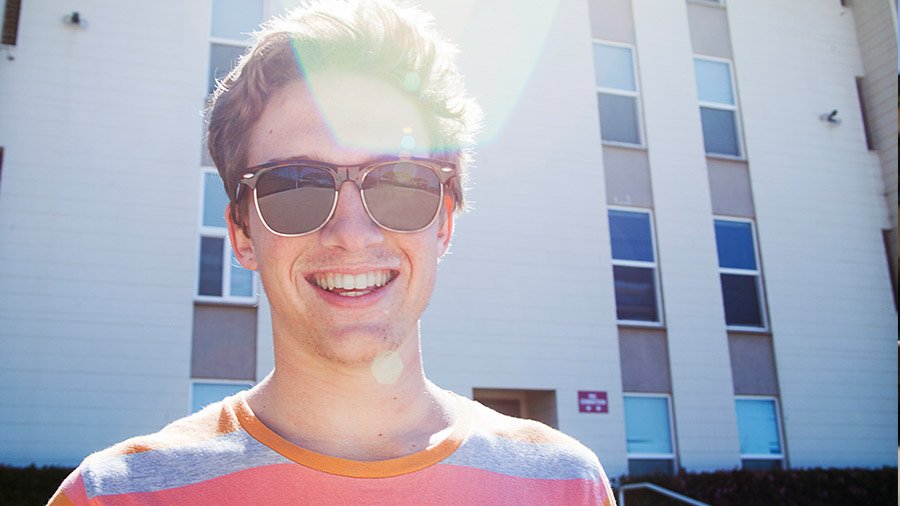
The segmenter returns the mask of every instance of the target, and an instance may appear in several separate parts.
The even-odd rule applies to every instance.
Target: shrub
[[[898,476],[897,467],[886,467],[878,469],[850,468],[819,468],[761,471],[738,470],[697,473],[681,472],[672,476],[659,475],[644,477],[623,477],[616,481],[620,484],[649,482],[704,502],[718,506],[756,506],[762,504],[793,506],[832,504],[897,504],[894,494]],[[625,497],[627,506],[659,506],[679,503],[657,493],[644,490],[627,491]]]
[[[34,465],[26,467],[16,467],[4,465],[0,465],[0,504],[5,506],[24,505],[42,505],[46,503],[62,482],[73,470],[73,468],[57,467],[43,467],[39,468]]]

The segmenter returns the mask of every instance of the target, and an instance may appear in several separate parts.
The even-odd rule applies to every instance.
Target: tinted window
[[[224,247],[224,239],[211,237],[201,237],[201,244],[199,278],[199,287],[198,294],[203,295],[222,296],[223,261]]]
[[[612,255],[614,259],[654,262],[654,256],[650,223],[650,217],[648,213],[613,210],[608,211],[612,249]]]
[[[672,453],[672,443],[669,420],[668,399],[664,397],[650,397],[624,396],[624,412],[626,424],[627,449],[628,453],[667,454]]]
[[[721,274],[721,280],[726,321],[727,325],[763,327],[758,286],[758,277],[754,275],[726,274]]]
[[[600,44],[594,44],[594,58],[596,85],[600,87],[631,91],[636,91],[632,58],[632,52],[630,48],[604,45]]]
[[[740,153],[735,122],[736,117],[734,111],[704,107],[700,107],[705,149],[706,153],[734,156],[740,156]]]
[[[641,143],[638,121],[637,101],[635,97],[598,93],[598,106],[601,123],[601,136],[603,140],[607,141],[637,144]]]
[[[719,263],[720,267],[756,270],[757,267],[752,228],[750,222],[743,222],[720,220],[715,220],[715,231]]]

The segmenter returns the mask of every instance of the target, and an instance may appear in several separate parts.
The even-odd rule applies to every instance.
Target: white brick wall
[[[728,9],[758,223],[759,241],[766,284],[779,378],[788,455],[792,466],[896,465],[897,419],[896,313],[892,303],[880,230],[885,219],[878,157],[866,149],[853,78],[862,72],[852,17],[836,2],[802,0],[786,3],[773,0],[729,0]],[[844,121],[839,127],[818,120],[818,115],[837,108]]]
[[[207,3],[134,3],[82,2],[76,7],[89,25],[80,29],[61,22],[74,7],[63,1],[23,2],[15,60],[0,59],[0,143],[4,148],[3,179],[0,183],[0,378],[5,387],[0,395],[0,460],[17,464],[53,462],[75,464],[88,453],[136,433],[151,431],[187,412],[192,300],[196,271],[199,111],[203,105],[209,16]]]

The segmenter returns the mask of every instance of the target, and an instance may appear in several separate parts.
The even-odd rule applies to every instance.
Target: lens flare
[[[420,0],[419,7],[434,16],[438,30],[459,47],[458,65],[467,84],[468,95],[476,97],[485,114],[483,129],[478,140],[479,145],[489,144],[501,136],[507,123],[523,103],[523,94],[530,80],[543,74],[535,72],[541,65],[545,46],[556,42],[548,38],[552,24],[558,23],[559,0],[497,0],[493,2]],[[346,130],[346,110],[366,111],[371,109],[398,110],[403,106],[382,89],[376,94],[357,93],[338,101],[330,100],[327,85],[317,86],[314,68],[306,68],[302,47],[294,44],[296,64],[316,99],[323,116],[331,127],[335,138],[341,145],[373,151],[397,152],[397,131],[390,126],[392,137],[371,136],[363,140]],[[409,72],[390,85],[412,100],[422,87],[422,76]],[[424,137],[418,137],[416,145],[418,157],[427,154],[430,142]],[[346,65],[340,69],[351,74],[356,71]],[[316,65],[315,55],[307,55],[312,65]],[[361,83],[356,91],[368,88]],[[460,146],[443,146],[447,149],[454,149]],[[359,71],[365,73],[364,64]]]
[[[403,369],[403,362],[398,352],[394,351],[385,351],[378,354],[373,361],[371,365],[371,369],[374,377],[380,384],[387,385],[394,384],[399,378]]]

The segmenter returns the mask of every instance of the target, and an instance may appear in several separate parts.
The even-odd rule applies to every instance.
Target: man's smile
[[[343,297],[359,297],[375,292],[391,282],[398,275],[397,271],[389,269],[375,269],[367,271],[354,273],[345,273],[334,271],[317,272],[306,277],[307,281],[321,289]]]

